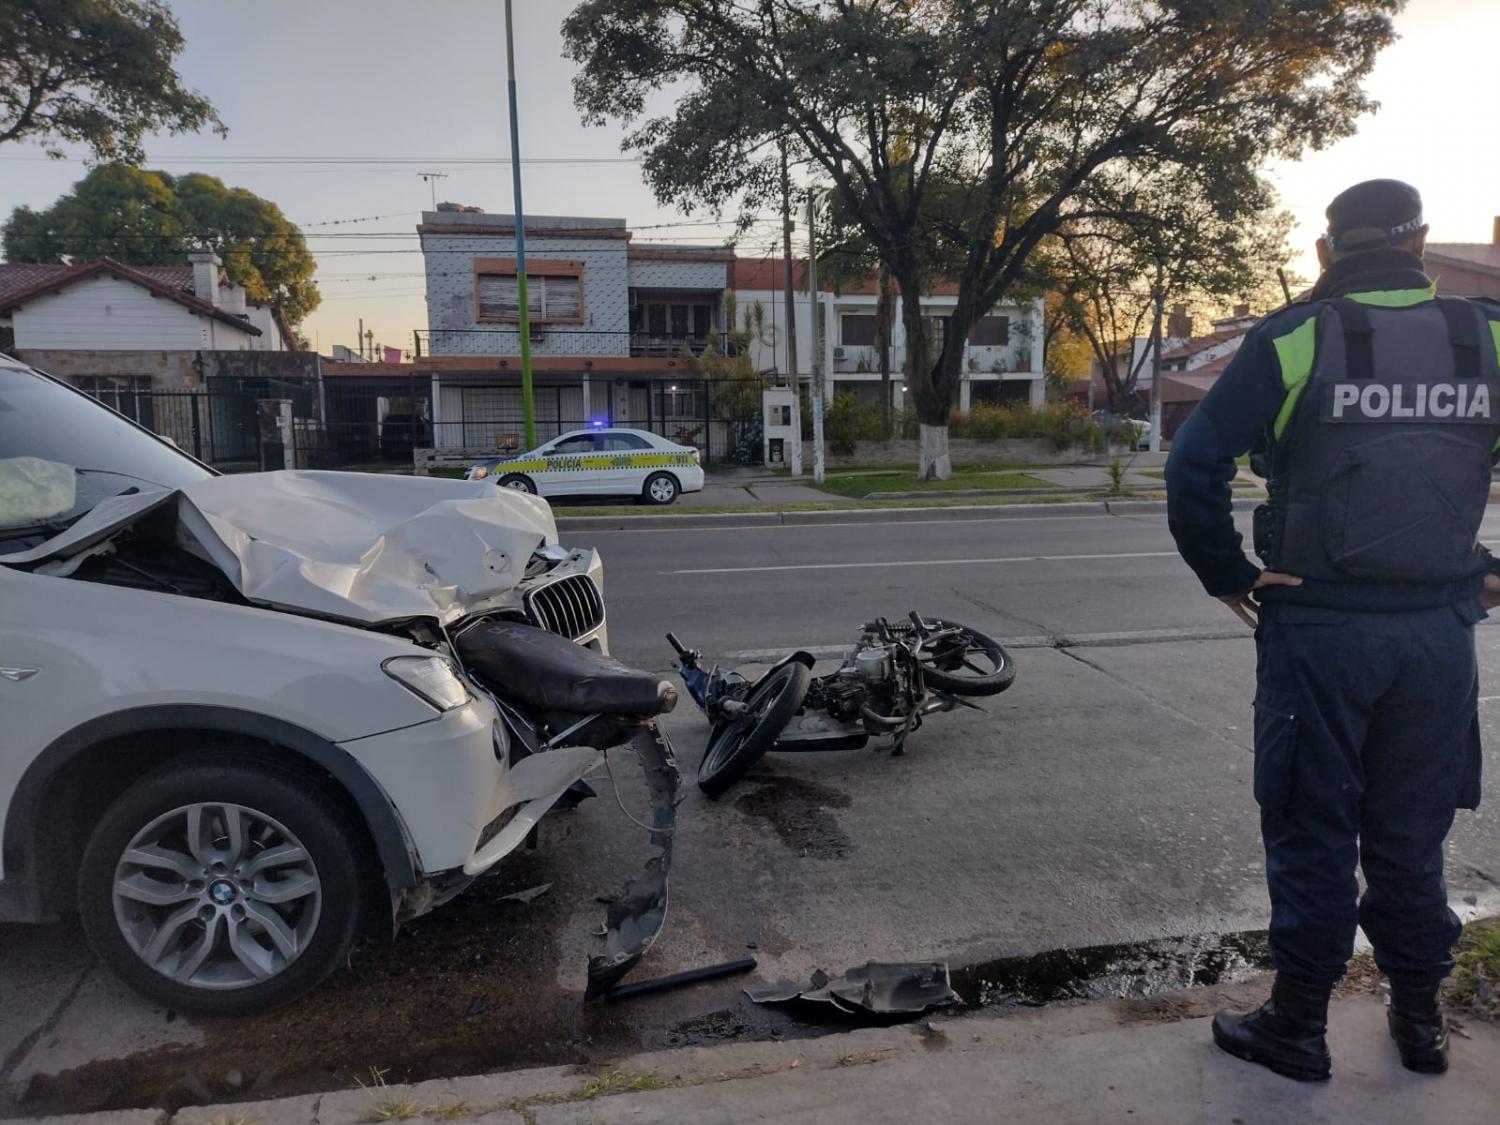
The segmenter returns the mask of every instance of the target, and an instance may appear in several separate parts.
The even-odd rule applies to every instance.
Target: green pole
[[[531,359],[523,213],[515,73],[511,0],[505,0],[505,17],[507,45],[508,92],[516,240],[520,348],[521,360],[525,449],[533,449],[537,446]]]

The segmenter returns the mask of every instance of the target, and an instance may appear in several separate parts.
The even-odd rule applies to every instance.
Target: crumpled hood
[[[551,508],[539,498],[484,482],[340,472],[282,471],[212,477],[177,490],[150,491],[103,501],[75,525],[29,552],[0,555],[0,562],[16,565],[66,558],[98,544],[165,505],[176,504],[179,544],[218,566],[248,600],[269,607],[368,624],[431,616],[447,623],[481,607],[520,584],[531,555],[540,546],[557,542]]]

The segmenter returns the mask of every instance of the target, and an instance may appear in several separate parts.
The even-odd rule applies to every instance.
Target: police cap
[[[1327,237],[1330,248],[1337,252],[1346,253],[1392,246],[1408,239],[1423,226],[1421,198],[1416,188],[1401,181],[1390,179],[1377,179],[1358,183],[1337,195],[1326,210],[1328,225]]]

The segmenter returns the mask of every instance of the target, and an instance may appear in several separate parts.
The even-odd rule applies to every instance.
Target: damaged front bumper
[[[646,955],[665,923],[680,775],[669,739],[654,722],[641,725],[617,749],[631,751],[639,761],[649,800],[650,845],[656,852],[646,861],[643,875],[629,880],[608,908],[604,932],[604,951],[589,958],[585,1000],[601,998]],[[505,772],[503,806],[479,834],[466,861],[428,875],[417,886],[394,891],[392,918],[397,927],[446,903],[524,843],[540,821],[574,785],[605,764],[606,751],[580,745],[547,750],[524,757]]]
[[[658,853],[647,861],[644,876],[627,881],[622,893],[610,904],[606,920],[604,953],[590,957],[585,1000],[600,999],[638,963],[653,944],[664,925],[668,903],[668,875],[672,860],[680,775],[669,739],[654,722],[641,728],[629,744],[640,761],[651,804],[651,845]]]

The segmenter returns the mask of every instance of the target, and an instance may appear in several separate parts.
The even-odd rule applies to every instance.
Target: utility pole
[[[800,378],[798,366],[792,248],[791,241],[794,224],[791,218],[791,189],[785,138],[780,143],[783,241],[783,283],[786,324],[787,373],[792,393],[791,439],[788,457],[790,476],[802,476]]]
[[[448,177],[449,173],[434,171],[424,171],[417,174],[424,182],[428,182],[432,193],[432,209],[436,212],[435,185],[436,181]]]
[[[359,326],[357,339],[358,343],[358,352],[361,359],[365,358],[365,332],[362,318],[359,318],[358,323]]]
[[[1154,312],[1150,422],[1149,451],[1159,454],[1161,446],[1161,424],[1162,406],[1161,399],[1164,295],[1159,290],[1155,297]]]
[[[535,413],[533,392],[529,316],[525,255],[525,244],[514,54],[514,39],[511,0],[505,0],[507,75],[515,221],[520,349],[521,354],[524,436],[526,450],[536,447]]]
[[[815,217],[816,189],[808,188],[808,281],[812,303],[811,314],[813,358],[811,363],[814,460],[814,482],[821,484],[825,479],[825,458],[823,420],[824,411],[823,392],[821,314],[817,279]]]

